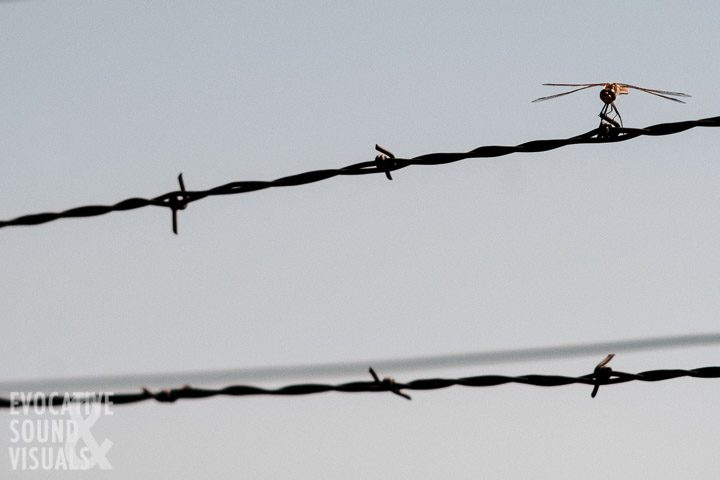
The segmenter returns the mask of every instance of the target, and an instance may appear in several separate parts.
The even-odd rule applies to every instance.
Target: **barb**
[[[612,372],[612,368],[606,365],[613,359],[615,355],[614,353],[610,353],[596,366],[594,371],[595,383],[594,387],[591,393],[591,398],[595,398],[599,390],[602,381],[609,379]]]
[[[177,225],[177,210],[184,210],[187,206],[188,202],[187,197],[187,192],[184,183],[182,173],[178,174],[178,180],[180,188],[181,193],[174,197],[168,198],[168,204],[172,211],[172,225],[173,233],[177,235],[178,234]]]
[[[306,395],[330,392],[359,393],[389,392],[410,399],[402,390],[432,390],[448,388],[452,386],[477,387],[489,387],[513,383],[542,387],[551,387],[578,384],[592,386],[595,395],[600,385],[615,385],[632,381],[655,382],[685,377],[710,379],[720,377],[720,366],[715,366],[685,370],[678,369],[645,371],[636,374],[619,372],[604,366],[613,357],[609,356],[598,365],[593,373],[577,377],[552,375],[526,375],[520,376],[486,375],[458,378],[434,378],[414,380],[407,383],[400,383],[388,378],[382,380],[370,369],[374,381],[362,381],[339,384],[297,384],[274,388],[243,385],[235,385],[217,389],[194,388],[187,385],[176,389],[165,389],[154,392],[144,388],[138,393],[116,393],[103,396],[101,400],[120,405],[134,403],[152,399],[162,403],[171,403],[181,399],[196,399],[220,396],[247,396],[252,395],[291,396]],[[62,395],[32,395],[23,403],[18,399],[0,398],[0,408],[20,407],[22,404],[32,406],[44,401],[53,405],[61,405],[64,400]],[[73,397],[73,401],[83,401],[83,397]]]
[[[375,162],[378,170],[383,170],[388,180],[392,180],[390,169],[393,164],[395,157],[390,151],[376,144],[375,148],[380,154],[375,157]]]
[[[372,376],[376,384],[381,388],[390,386],[390,391],[395,394],[408,400],[412,400],[411,396],[400,391],[395,380],[391,377],[387,377],[381,380],[377,374],[371,366],[369,372]]]
[[[168,207],[173,211],[174,225],[176,230],[176,211],[183,208],[190,203],[210,196],[246,193],[273,187],[297,186],[317,182],[341,175],[359,175],[383,173],[391,180],[390,172],[412,165],[441,165],[471,158],[491,158],[520,152],[529,153],[548,151],[569,145],[588,144],[600,144],[625,141],[641,136],[658,136],[676,134],[695,127],[720,127],[720,117],[712,117],[698,120],[659,124],[640,129],[626,128],[613,128],[613,135],[609,135],[599,127],[581,135],[564,139],[536,140],[513,146],[483,146],[464,153],[431,153],[409,159],[393,158],[391,153],[383,149],[377,149],[383,154],[374,160],[358,163],[341,168],[311,171],[280,178],[272,181],[238,181],[200,191],[185,191],[181,181],[181,190],[167,193],[151,199],[139,198],[130,198],[113,205],[93,205],[74,208],[60,212],[50,212],[26,215],[9,220],[0,221],[0,227],[37,225],[64,218],[100,216],[115,211],[123,211],[152,206]]]

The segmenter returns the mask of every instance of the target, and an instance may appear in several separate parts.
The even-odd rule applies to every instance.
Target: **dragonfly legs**
[[[605,136],[609,135],[611,130],[614,128],[622,128],[623,126],[622,118],[613,101],[604,105],[599,115],[601,122],[599,128],[603,131]]]

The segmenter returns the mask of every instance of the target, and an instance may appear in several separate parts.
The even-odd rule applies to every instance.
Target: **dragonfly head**
[[[607,84],[600,92],[600,98],[606,105],[611,104],[615,101],[616,97],[616,93],[615,91],[614,84]]]
[[[628,94],[629,90],[627,85],[616,83],[605,83],[600,93],[600,97],[602,101],[606,104],[610,104],[615,101],[618,95]]]

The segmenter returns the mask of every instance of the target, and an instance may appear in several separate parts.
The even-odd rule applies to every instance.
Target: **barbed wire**
[[[270,181],[241,181],[233,182],[206,190],[187,191],[181,173],[178,177],[180,189],[150,199],[144,198],[129,198],[112,205],[87,205],[59,212],[49,212],[25,215],[9,220],[0,221],[0,228],[12,226],[28,226],[42,224],[64,218],[89,217],[102,215],[115,211],[125,211],[151,206],[168,207],[172,213],[173,232],[177,234],[177,212],[186,208],[188,204],[210,196],[240,194],[276,187],[298,186],[317,182],[341,175],[358,175],[382,173],[391,181],[391,172],[413,165],[441,165],[472,158],[489,158],[522,152],[527,153],[544,152],[570,145],[611,143],[625,141],[641,136],[659,136],[675,134],[696,127],[720,127],[720,116],[703,119],[659,124],[638,129],[599,127],[581,135],[564,139],[551,139],[531,141],[514,146],[482,146],[465,153],[431,153],[408,159],[397,158],[388,150],[376,145],[376,149],[381,153],[372,161],[366,161],[336,169],[314,170],[284,177]]]
[[[139,385],[152,386],[195,384],[206,385],[236,384],[257,381],[263,382],[315,378],[335,378],[353,376],[366,368],[369,364],[382,371],[400,373],[455,368],[463,368],[531,361],[535,362],[552,359],[567,359],[581,357],[594,357],[610,351],[617,353],[627,353],[663,349],[720,346],[720,332],[701,333],[543,346],[441,354],[304,364],[286,364],[240,368],[214,369],[144,373],[130,373],[110,375],[94,375],[0,380],[0,395],[12,391],[51,391],[61,389],[67,391],[120,391],[134,388]]]
[[[476,387],[490,387],[512,383],[542,387],[552,387],[579,384],[593,387],[591,397],[595,397],[601,386],[622,384],[633,381],[656,382],[685,377],[710,379],[720,377],[720,365],[687,370],[677,369],[650,370],[634,374],[616,371],[606,365],[615,355],[610,353],[595,367],[592,373],[577,377],[556,375],[525,375],[521,376],[485,375],[457,378],[431,378],[414,380],[406,383],[398,382],[390,377],[380,378],[371,367],[369,371],[373,378],[373,381],[360,381],[338,384],[305,383],[272,388],[244,385],[234,385],[216,389],[185,386],[180,388],[151,391],[145,388],[136,393],[109,393],[98,397],[97,394],[79,394],[69,397],[70,401],[81,402],[99,398],[101,401],[119,405],[130,404],[152,399],[162,403],[170,403],[183,399],[198,399],[219,396],[230,396],[235,397],[255,395],[282,396],[297,396],[332,392],[355,393],[370,393],[389,392],[410,400],[411,398],[405,391],[419,391],[443,389],[453,386]],[[26,392],[23,397],[0,398],[0,408],[18,408],[23,406],[35,406],[62,405],[69,399],[59,394],[45,394],[39,395]]]

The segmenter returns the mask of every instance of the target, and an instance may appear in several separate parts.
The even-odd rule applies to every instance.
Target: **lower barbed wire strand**
[[[692,378],[713,379],[720,378],[720,365],[687,370],[679,369],[666,369],[646,371],[635,374],[616,371],[608,369],[606,375],[589,374],[577,377],[556,375],[525,375],[521,376],[485,375],[457,378],[437,378],[419,379],[404,383],[387,378],[381,381],[359,381],[337,384],[303,383],[272,388],[244,385],[233,385],[216,389],[208,388],[195,388],[187,385],[180,388],[160,390],[153,392],[143,388],[142,392],[128,393],[113,393],[101,398],[119,406],[153,399],[162,403],[171,403],[181,399],[201,399],[219,396],[299,396],[331,392],[354,393],[369,393],[390,392],[409,398],[401,391],[406,390],[412,391],[435,390],[458,386],[473,388],[498,386],[513,383],[541,387],[556,387],[576,384],[592,386],[600,386],[615,385],[632,381],[655,382],[686,377]],[[18,399],[12,396],[8,398],[0,398],[0,408],[16,408],[20,406]],[[46,398],[31,395],[25,399],[23,405],[37,405]],[[53,404],[61,404],[64,399],[60,396],[53,399]],[[82,397],[76,397],[72,401],[82,401]]]

